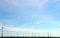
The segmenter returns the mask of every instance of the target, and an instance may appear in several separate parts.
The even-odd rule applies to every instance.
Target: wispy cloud
[[[27,7],[30,6],[35,7],[36,6],[38,8],[40,8],[44,6],[48,1],[49,0],[5,0],[7,3],[13,6],[16,6],[20,8],[24,8],[26,5]],[[33,5],[34,5],[34,6],[33,6]]]
[[[37,30],[39,29],[35,29],[23,28],[19,28],[13,27],[3,26],[4,28],[4,30],[12,32],[22,32],[27,33],[31,32],[32,34],[32,32],[36,34],[35,36],[39,36],[39,34],[36,33],[40,33],[40,37],[41,36],[48,36],[48,32],[50,36],[59,36],[60,32],[59,34],[60,30],[59,32],[54,30],[43,30],[41,29]],[[27,35],[25,34],[24,36],[31,36],[31,34],[29,35],[28,33]],[[0,28],[1,30],[1,25]],[[24,35],[20,35],[22,36]]]
[[[55,31],[49,30],[43,30],[41,29],[37,30],[39,29],[35,29],[23,28],[19,28],[13,27],[9,26],[11,27],[5,26],[4,27],[3,25],[4,30],[11,31],[16,31],[14,32],[18,31],[17,32],[21,31],[25,32],[23,31],[29,32],[27,31],[32,32],[53,32]],[[1,28],[2,26],[0,26],[0,30]]]
[[[25,28],[21,28],[9,27],[5,27],[4,25],[4,30],[11,31],[18,31],[16,32],[20,31],[24,31],[35,32],[49,32],[47,30],[45,31],[46,30],[41,30],[33,29]]]

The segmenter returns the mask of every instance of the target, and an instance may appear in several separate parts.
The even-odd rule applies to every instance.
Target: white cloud
[[[4,30],[11,31],[17,31],[17,32],[21,31],[25,31],[28,32],[26,31],[35,32],[53,32],[55,31],[49,30],[43,30],[39,29],[38,31],[38,29],[34,29],[24,28],[19,28],[13,27],[3,26],[4,28]]]
[[[5,27],[4,25],[4,30],[13,31],[25,31],[36,32],[49,32],[47,31],[41,30],[31,29],[25,28],[21,28],[9,27]]]
[[[26,28],[21,28],[11,27],[3,26],[4,28],[4,30],[11,31],[17,31],[17,32],[21,31],[25,31],[28,32],[26,31],[35,32],[52,32],[47,30],[42,30],[38,29],[40,30],[36,29],[32,29]],[[1,29],[1,28],[0,27],[0,29]]]
[[[31,36],[31,34],[30,34],[27,32],[32,32],[30,33],[34,32],[32,33],[37,34],[33,36],[39,36],[39,32],[41,36],[48,36],[48,32],[49,34],[49,36],[59,36],[60,34],[60,32],[59,34],[60,30],[59,32],[54,30],[42,30],[38,29],[40,30],[36,29],[32,29],[26,28],[22,28],[10,27],[4,26],[4,30],[8,31],[12,32],[10,31],[17,32],[22,32],[20,31],[24,32],[24,33],[24,36],[29,36],[30,35]],[[26,33],[28,33],[28,34],[25,34]],[[23,36],[22,34],[21,36]]]

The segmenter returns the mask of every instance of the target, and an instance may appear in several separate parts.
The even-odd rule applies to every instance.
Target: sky
[[[18,34],[18,35],[23,35],[23,33],[27,33],[25,34],[26,36],[29,35],[29,36],[32,35],[31,33],[33,32],[34,33],[34,35],[37,34],[36,36],[38,36],[38,34],[40,34],[42,32],[43,32],[41,35],[43,34],[44,35],[44,34],[47,35],[47,33],[51,33],[51,35],[56,35],[57,36],[60,35],[59,31],[60,32],[60,0],[0,0],[0,36],[1,36],[1,27],[3,23],[3,27],[4,27],[4,34],[3,35],[8,36],[8,35],[11,36],[12,35],[12,36],[16,36]],[[26,35],[26,34],[28,34]]]

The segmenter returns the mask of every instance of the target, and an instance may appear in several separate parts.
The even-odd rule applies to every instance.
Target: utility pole
[[[2,32],[1,37],[3,38],[3,23],[1,28]]]
[[[32,38],[33,36],[33,31],[32,33]]]
[[[17,32],[17,36],[18,38],[18,34]]]
[[[49,31],[48,33],[48,38],[49,38]]]

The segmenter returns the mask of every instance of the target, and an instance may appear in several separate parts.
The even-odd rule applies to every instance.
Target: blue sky
[[[8,32],[8,31],[13,31],[10,29],[11,27],[14,27],[13,29],[15,28],[18,29],[18,28],[21,29],[22,28],[23,31],[24,29],[31,29],[30,32],[32,29],[43,30],[43,31],[46,31],[46,30],[53,30],[53,31],[57,31],[57,32],[60,31],[60,0],[0,0],[0,24],[4,24],[5,27],[10,27],[8,30],[7,29],[5,29]],[[1,25],[0,25],[0,28],[1,28]],[[16,31],[14,31],[15,33]],[[0,31],[2,31],[0,30]],[[1,34],[1,32],[0,33]],[[5,31],[4,31],[5,32]],[[19,31],[18,31],[19,32]],[[40,31],[39,32],[40,32]],[[21,33],[21,32],[20,33]]]

